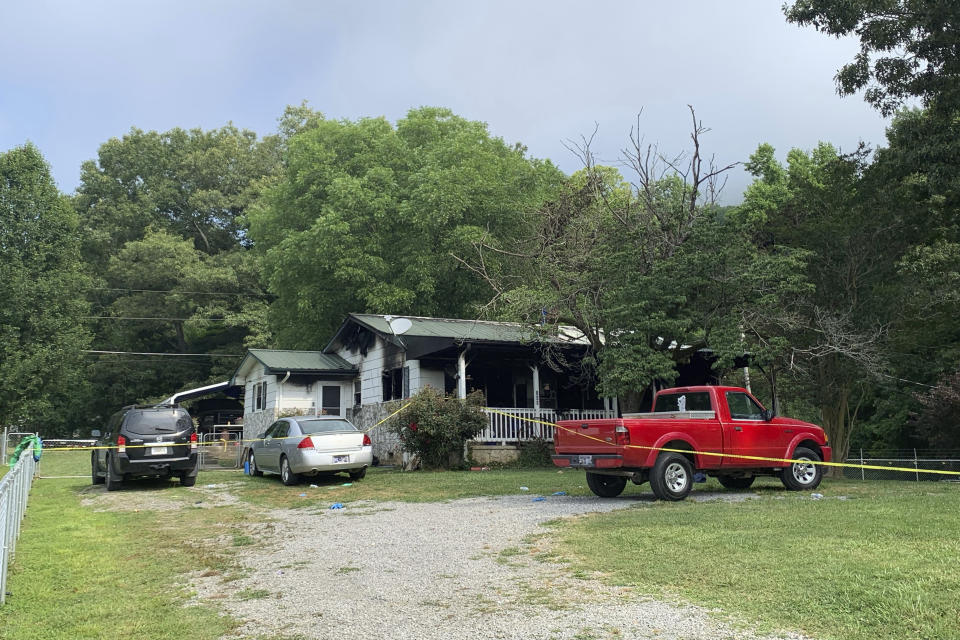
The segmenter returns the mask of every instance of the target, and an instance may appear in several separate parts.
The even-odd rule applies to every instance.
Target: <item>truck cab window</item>
[[[708,392],[694,392],[690,393],[661,394],[657,396],[654,412],[701,411],[712,411],[710,396]]]
[[[763,409],[749,396],[743,393],[737,392],[727,392],[726,397],[730,413],[731,419],[750,420],[764,420]]]

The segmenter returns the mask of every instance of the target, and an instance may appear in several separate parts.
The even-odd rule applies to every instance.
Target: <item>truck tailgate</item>
[[[555,431],[555,447],[557,453],[591,453],[614,454],[622,453],[617,445],[616,428],[623,425],[623,421],[619,419],[599,419],[582,421],[568,420],[558,422],[558,427]]]

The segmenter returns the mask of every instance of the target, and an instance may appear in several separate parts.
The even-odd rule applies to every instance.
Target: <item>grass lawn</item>
[[[636,592],[715,607],[750,626],[801,630],[823,639],[924,638],[960,638],[960,576],[954,567],[960,555],[960,484],[948,483],[825,481],[817,501],[808,493],[787,493],[777,481],[762,479],[751,493],[759,496],[743,502],[637,502],[637,494],[650,495],[649,486],[628,486],[624,497],[634,508],[557,522],[551,530],[551,556],[568,561],[572,572],[634,587]],[[283,487],[277,476],[247,477],[236,471],[201,472],[198,485],[227,483],[242,504],[204,509],[195,506],[196,490],[160,483],[132,484],[120,494],[134,500],[154,494],[183,503],[183,508],[174,511],[98,512],[80,503],[90,489],[88,452],[45,452],[7,586],[12,595],[0,610],[0,638],[39,640],[116,637],[217,639],[237,625],[210,607],[181,608],[189,602],[182,576],[193,569],[230,575],[237,569],[228,560],[238,549],[218,550],[226,539],[238,547],[251,542],[241,526],[251,515],[243,503],[268,507],[325,507],[334,502],[377,501],[440,501],[466,497],[526,494],[589,496],[583,472],[552,469],[432,473],[372,469],[364,480],[351,483],[347,477],[307,480],[295,487]],[[713,481],[696,485],[696,492],[723,490]]]
[[[817,501],[808,493],[788,493],[774,480],[764,480],[757,489],[762,498],[738,503],[721,502],[655,503],[649,507],[583,517],[556,526],[557,550],[578,574],[597,576],[614,584],[631,585],[655,596],[675,597],[722,610],[765,628],[798,629],[819,638],[853,639],[898,638],[960,639],[960,571],[960,484],[940,483],[825,481],[818,491],[825,496]]]
[[[88,452],[46,452],[41,459],[41,477],[34,482],[15,557],[8,576],[6,604],[0,607],[0,638],[7,640],[71,640],[113,638],[148,638],[152,640],[215,639],[231,630],[237,623],[211,607],[193,606],[184,611],[188,596],[181,575],[193,570],[230,572],[230,563],[203,544],[243,520],[239,510],[186,508],[171,512],[99,512],[81,505],[84,490],[90,489]],[[179,494],[189,505],[189,491],[172,485],[162,489],[165,497]],[[44,479],[42,475],[77,475],[86,472],[83,479]],[[136,490],[129,497],[136,500]]]

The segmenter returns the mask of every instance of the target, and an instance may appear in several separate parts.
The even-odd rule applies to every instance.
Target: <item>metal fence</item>
[[[23,452],[13,469],[0,480],[0,525],[2,537],[2,548],[0,548],[0,604],[5,603],[8,564],[13,557],[22,520],[27,504],[29,493],[36,469],[32,448]]]
[[[201,470],[232,469],[242,466],[241,456],[243,451],[242,432],[241,428],[235,427],[231,430],[219,429],[200,435],[199,464]]]
[[[865,480],[937,481],[960,481],[960,476],[931,473],[924,473],[924,471],[945,471],[960,472],[960,451],[952,450],[891,450],[881,451],[851,450],[845,462],[856,465],[864,465],[874,467],[890,467],[890,470],[882,469],[844,468],[843,475],[847,478]],[[891,468],[907,469],[909,470],[895,470]]]

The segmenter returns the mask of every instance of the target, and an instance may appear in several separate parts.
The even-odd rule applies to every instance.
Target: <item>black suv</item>
[[[98,439],[98,448],[92,451],[91,467],[92,483],[97,484],[105,483],[108,491],[118,490],[122,482],[138,477],[166,477],[177,476],[182,486],[194,486],[198,469],[197,433],[190,415],[185,409],[174,405],[141,406],[130,405],[112,415],[106,426],[106,431],[102,436],[99,430],[92,431],[93,437]]]

